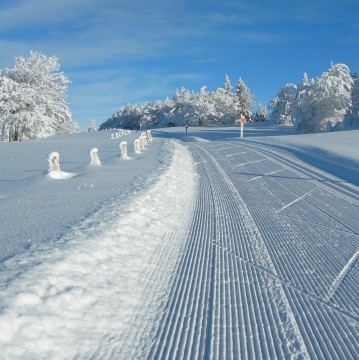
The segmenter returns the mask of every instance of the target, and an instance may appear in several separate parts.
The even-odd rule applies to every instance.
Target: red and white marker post
[[[240,137],[242,138],[243,136],[243,132],[244,124],[246,123],[246,119],[245,116],[241,115],[240,121],[241,129],[241,133]]]

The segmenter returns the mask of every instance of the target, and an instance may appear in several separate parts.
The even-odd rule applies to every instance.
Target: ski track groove
[[[358,212],[357,189],[338,181],[329,175],[259,145],[254,145],[241,141],[233,141],[229,147],[227,142],[186,142],[196,165],[197,189],[192,222],[182,256],[179,261],[167,299],[155,328],[151,347],[145,359],[321,359],[357,359],[359,355],[359,308],[355,289],[359,276],[358,261],[358,226],[353,213]],[[315,222],[310,220],[315,213]]]
[[[183,304],[186,300],[185,295],[191,298],[191,294],[187,294],[186,289],[192,289],[193,284],[188,284],[188,280],[194,279],[189,275],[196,264],[196,258],[200,258],[199,265],[205,263],[205,266],[199,266],[197,262],[197,271],[202,268],[203,274],[202,283],[207,286],[200,288],[204,297],[208,298],[211,292],[210,288],[213,284],[210,278],[211,270],[211,259],[213,255],[213,245],[209,242],[202,244],[205,246],[198,246],[196,238],[190,236],[194,241],[190,242],[184,258],[179,268],[177,280],[173,286],[173,293],[168,303],[169,305],[164,314],[163,320],[164,326],[158,330],[157,338],[159,343],[152,347],[149,357],[151,359],[171,359],[177,357],[182,358],[184,357],[177,353],[178,349],[173,343],[173,337],[178,333],[184,336],[183,327],[183,321],[181,324],[181,319],[178,319],[181,314],[187,314]],[[199,203],[194,216],[196,218],[204,214],[205,218],[204,221],[195,222],[195,226],[192,231],[198,235],[198,239],[214,237],[213,220],[211,222],[207,217],[211,216],[211,211],[206,211],[205,202],[211,203],[211,198],[205,193],[198,198]],[[205,333],[211,325],[208,321],[206,314],[203,315],[204,322],[200,339],[198,346],[207,349],[209,348],[208,339],[208,334]],[[200,354],[197,349],[194,353]],[[205,358],[205,353],[202,358]],[[206,346],[203,345],[207,342]]]
[[[355,216],[350,216],[351,213],[358,213],[355,196],[357,191],[349,194],[346,187],[344,191],[338,190],[339,186],[322,182],[317,179],[307,179],[321,191],[313,192],[299,201],[294,207],[299,208],[300,204],[307,203],[317,211],[322,211],[323,218],[330,218],[326,221],[336,225],[327,230],[323,224],[319,229],[312,226],[306,228],[311,234],[307,236],[297,232],[297,240],[292,236],[293,228],[289,228],[285,237],[285,223],[283,216],[289,221],[286,212],[293,209],[285,209],[281,218],[272,215],[272,225],[268,220],[268,214],[273,214],[275,209],[263,209],[263,203],[247,185],[241,194],[249,190],[245,199],[247,204],[258,203],[253,208],[256,221],[262,231],[267,234],[266,242],[273,256],[273,260],[283,282],[291,281],[285,287],[291,306],[295,311],[297,320],[305,341],[309,355],[314,358],[357,358],[359,353],[358,348],[358,320],[357,312],[349,310],[352,308],[357,309],[357,303],[350,308],[344,300],[351,297],[345,293],[351,291],[355,294],[350,286],[342,295],[335,292],[342,289],[349,280],[355,287],[355,281],[358,277],[355,267],[358,262],[356,256],[358,249],[358,228]],[[244,169],[244,173],[263,172],[263,179],[266,174],[280,170],[275,168],[279,165],[305,180],[312,171],[299,172],[300,167],[290,167],[287,162],[279,162],[277,156],[273,161],[273,170],[269,171],[256,161],[255,170],[252,163],[250,170]],[[303,315],[304,302],[297,299],[305,299],[320,307],[318,317],[315,323],[310,326],[300,320]],[[287,256],[294,250],[283,251],[283,240],[288,239],[293,239],[292,245],[301,242],[310,249],[294,256]],[[317,279],[305,274],[302,269],[318,262],[320,266]],[[233,163],[242,159],[224,158],[220,151],[216,155],[216,159],[223,161],[222,165],[226,169],[233,168]],[[283,190],[290,194],[298,191],[304,194],[308,186],[293,189],[287,185],[285,180],[278,178],[277,182],[284,186]],[[329,303],[327,295],[334,283],[330,279],[338,281]],[[312,317],[314,305],[304,310],[305,317]],[[268,190],[268,204],[273,204],[270,197],[278,195]],[[343,234],[345,234],[348,247],[339,245],[342,241]],[[309,253],[314,253],[314,258],[310,259],[310,263],[305,264]],[[318,253],[315,240],[324,242],[318,246],[322,251]],[[236,143],[235,147],[248,149],[247,145]],[[303,260],[303,266],[296,265],[298,258]],[[271,154],[265,153],[265,157],[271,162]],[[277,221],[279,225],[276,230],[272,230],[273,226]],[[313,335],[314,329],[323,329],[317,334]],[[329,236],[328,231],[332,232],[335,236],[332,240]],[[332,246],[326,246],[328,239],[332,241]],[[338,306],[339,298],[343,299],[342,306]],[[262,176],[255,175],[257,180],[261,180]],[[353,194],[353,199],[347,199],[348,195]],[[240,189],[239,184],[234,181],[234,185]],[[328,278],[328,270],[332,277]],[[329,208],[324,212],[325,205]],[[256,146],[257,155],[260,152]],[[277,257],[283,252],[284,256]],[[302,225],[306,222],[303,218]],[[328,263],[328,258],[333,259]]]
[[[280,280],[267,275],[266,271],[276,275],[276,270],[248,212],[237,191],[213,157],[204,147],[192,146],[192,154],[196,163],[199,176],[199,193],[191,231],[189,236],[188,245],[181,262],[164,312],[148,359],[193,358],[213,359],[262,358],[287,358],[291,356],[305,356],[305,348],[300,335],[293,324],[294,319],[284,294]],[[280,313],[286,317],[285,323]],[[232,255],[238,252],[239,256]]]
[[[250,143],[246,142],[245,145],[238,142],[230,142],[233,146],[241,148],[245,147],[246,150],[251,149],[259,154],[272,161],[277,162],[281,166],[285,166],[295,172],[305,176],[313,180],[318,180],[322,185],[322,186],[333,190],[342,194],[357,203],[359,202],[359,190],[357,186],[347,183],[316,168],[311,167],[297,160],[295,161],[287,156],[279,153],[273,150],[269,150],[269,146]]]

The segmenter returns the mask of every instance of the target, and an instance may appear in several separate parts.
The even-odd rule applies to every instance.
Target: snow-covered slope
[[[134,152],[132,142],[140,134],[135,132],[119,139],[111,139],[111,130],[17,143],[0,143],[0,348],[3,359],[52,358],[56,359],[81,358],[263,358],[322,357],[355,358],[359,353],[358,285],[359,229],[357,222],[359,211],[358,167],[359,153],[359,131],[293,136],[291,128],[247,126],[244,139],[239,139],[239,128],[190,128],[187,137],[184,129],[162,129],[154,131],[154,141],[148,142],[140,155]],[[47,154],[59,151],[61,170],[65,173],[61,180],[48,176]],[[89,165],[88,150],[98,148],[102,166]],[[122,140],[128,141],[129,160],[121,159],[119,145]]]

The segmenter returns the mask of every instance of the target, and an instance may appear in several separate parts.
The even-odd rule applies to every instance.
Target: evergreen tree
[[[291,83],[287,83],[279,89],[277,96],[270,101],[269,106],[271,110],[270,119],[274,124],[281,125],[292,125],[294,122],[293,113],[293,109],[296,103],[297,86]]]
[[[263,122],[267,120],[268,120],[268,114],[266,108],[259,102],[257,110],[255,114],[254,121],[259,122]]]
[[[228,75],[226,74],[225,76],[224,89],[228,94],[231,93],[232,87],[230,79]]]
[[[353,85],[351,95],[352,103],[352,107],[350,113],[347,117],[349,121],[349,126],[355,128],[359,127],[359,78],[358,74],[354,73],[353,75],[352,73]]]
[[[249,89],[241,78],[239,78],[238,82],[237,80],[234,96],[234,100],[236,107],[238,115],[242,114],[243,115],[245,116],[247,121],[251,121],[251,115],[250,109],[255,105],[252,94],[251,93]]]
[[[91,120],[88,127],[88,132],[92,132],[97,131],[96,121],[95,120]]]
[[[323,73],[321,77],[317,78],[303,90],[297,98],[296,105],[296,111],[294,112],[296,129],[303,132],[317,132],[334,129],[343,125],[344,118],[350,110],[352,105],[352,96],[353,80],[350,74],[349,68],[343,64],[332,64],[330,68],[327,72]]]

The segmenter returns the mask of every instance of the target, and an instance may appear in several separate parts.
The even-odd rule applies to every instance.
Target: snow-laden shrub
[[[139,138],[140,144],[140,148],[142,151],[145,147],[145,143],[146,145],[147,139],[145,133],[142,133],[140,137]]]
[[[134,150],[136,153],[140,153],[141,151],[140,139],[138,138],[136,139],[135,139],[133,143],[134,145]]]
[[[97,148],[93,148],[89,150],[90,161],[90,165],[101,165],[101,164],[98,153],[98,149]]]
[[[128,159],[127,150],[127,141],[122,141],[121,143],[120,141],[120,145],[121,157],[124,159]]]
[[[49,167],[48,171],[60,171],[59,154],[59,153],[55,151],[56,152],[51,152],[48,156]]]
[[[151,130],[147,130],[146,134],[147,138],[147,141],[152,141],[153,139],[152,140],[152,135]]]

